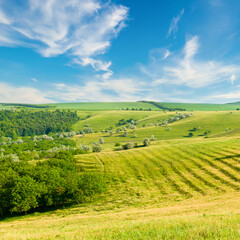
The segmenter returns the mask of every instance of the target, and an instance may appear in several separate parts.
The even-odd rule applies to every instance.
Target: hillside
[[[105,173],[109,180],[109,186],[108,193],[99,198],[96,202],[45,213],[37,213],[24,217],[7,219],[1,222],[0,234],[3,239],[15,239],[20,235],[22,239],[150,239],[173,239],[177,236],[181,239],[196,239],[239,239],[239,210],[236,206],[240,198],[239,191],[240,185],[239,181],[240,161],[239,138],[231,139],[224,138],[220,139],[196,139],[190,143],[188,140],[182,140],[160,141],[149,147],[117,152],[107,152],[78,156],[78,166],[85,171],[100,171]]]
[[[240,111],[186,111],[178,113],[171,111],[94,110],[83,111],[77,110],[79,119],[73,126],[73,130],[79,133],[70,139],[57,139],[48,143],[51,148],[64,142],[73,141],[79,149],[81,143],[91,147],[92,142],[97,142],[103,137],[102,152],[96,153],[90,152],[75,156],[77,169],[81,173],[100,173],[104,175],[107,183],[107,191],[93,198],[88,202],[70,205],[66,204],[54,210],[53,208],[40,212],[31,213],[27,215],[4,218],[0,224],[0,239],[136,239],[240,239],[239,225],[240,176],[240,142],[239,127]],[[121,150],[121,145],[130,141],[138,145],[131,150]],[[155,138],[148,147],[143,147],[143,138],[150,138],[153,134]],[[47,157],[39,160],[31,160],[30,163],[45,161],[49,155],[42,155]],[[91,133],[81,134],[84,128],[91,128]],[[33,144],[36,148],[44,143],[40,141]],[[129,133],[124,137],[123,127]],[[135,125],[134,129],[129,128],[133,121]],[[22,145],[12,145],[17,149]],[[113,134],[109,133],[110,128]],[[188,133],[192,133],[191,138]]]

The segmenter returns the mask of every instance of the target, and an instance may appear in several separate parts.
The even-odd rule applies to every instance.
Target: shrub
[[[133,142],[129,142],[124,145],[122,145],[122,149],[124,150],[131,149],[134,147],[134,143]]]
[[[119,143],[115,143],[116,148],[117,147],[122,145]]]
[[[124,135],[122,136],[127,137],[129,135],[128,132],[129,131],[125,131]]]
[[[104,140],[101,136],[99,139],[99,143],[102,144],[104,143]]]
[[[143,145],[145,146],[149,146],[150,144],[150,139],[149,138],[145,138],[144,140],[143,138]]]
[[[88,150],[89,152],[90,148],[84,144],[82,144],[81,146],[80,144],[80,149],[87,152]]]
[[[102,150],[102,148],[99,142],[93,142],[92,145],[92,151],[95,152],[101,152]]]
[[[190,137],[194,136],[194,135],[191,131],[188,135],[188,137]]]
[[[156,140],[153,134],[152,136],[151,134],[150,141],[155,141]]]

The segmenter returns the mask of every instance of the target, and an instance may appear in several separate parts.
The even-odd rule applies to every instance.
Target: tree
[[[38,207],[38,198],[40,197],[43,190],[43,186],[42,185],[37,183],[29,176],[24,176],[20,178],[19,178],[15,185],[11,190],[11,206],[10,212],[14,213],[14,212],[18,213],[22,212],[26,212],[30,210],[31,209]]]
[[[145,146],[149,146],[150,144],[150,139],[149,138],[145,138],[144,140],[143,138],[143,145]]]
[[[102,144],[104,143],[104,140],[101,136],[99,139],[99,143]]]
[[[81,146],[80,144],[80,149],[86,152],[90,150],[90,148],[84,144],[82,144]]]
[[[92,151],[95,152],[101,152],[102,150],[102,148],[99,142],[93,142],[92,145]]]
[[[134,148],[134,144],[135,143],[131,142],[126,143],[128,144],[122,145],[122,149],[125,150]]]

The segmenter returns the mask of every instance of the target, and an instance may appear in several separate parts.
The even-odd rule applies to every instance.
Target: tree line
[[[72,130],[72,125],[78,121],[79,117],[77,116],[77,112],[68,111],[62,110],[64,111],[57,110],[53,111],[39,110],[41,111],[25,110],[16,111],[8,110],[2,110],[0,113],[0,136],[2,136],[14,138],[20,136],[27,136],[40,135],[59,132],[67,132]]]

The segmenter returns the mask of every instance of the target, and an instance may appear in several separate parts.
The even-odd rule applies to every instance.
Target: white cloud
[[[152,62],[156,62],[160,60],[165,60],[170,56],[173,54],[173,53],[168,50],[170,49],[164,48],[159,48],[155,49],[152,49],[149,54],[149,57]]]
[[[142,66],[141,68],[144,73],[151,77],[154,85],[167,84],[180,85],[184,85],[193,88],[205,87],[206,86],[217,83],[231,80],[235,80],[237,76],[240,76],[240,66],[234,65],[226,65],[220,62],[212,61],[196,60],[195,56],[198,52],[200,46],[198,37],[194,36],[189,39],[186,43],[181,53],[172,57],[169,61],[165,62],[159,62],[153,63],[147,66]]]
[[[234,100],[236,99],[240,100],[240,90],[236,90],[236,91],[228,93],[215,95],[211,96],[211,98],[220,99],[230,99]]]
[[[172,33],[175,34],[178,30],[178,24],[181,19],[183,15],[185,10],[183,8],[179,15],[178,14],[176,18],[175,16],[172,20],[170,27],[168,31],[167,37],[169,37]]]
[[[235,73],[234,75],[233,73],[230,79],[230,80],[233,85],[236,79]]]
[[[37,82],[39,81],[35,78],[31,78],[32,81],[36,83]]]
[[[4,24],[9,25],[11,22],[9,18],[5,16],[5,15],[0,9],[0,24]]]
[[[39,103],[48,103],[53,102],[53,101],[47,98],[47,94],[40,91],[34,88],[28,87],[17,87],[10,85],[6,83],[1,83],[0,81],[0,102],[3,103],[31,103],[35,104]]]
[[[0,22],[4,23],[0,26],[0,36],[5,37],[4,41],[0,41],[0,45],[5,45],[9,42],[19,45],[36,49],[43,57],[51,57],[63,54],[68,54],[75,58],[76,62],[85,66],[89,64],[98,71],[107,71],[111,64],[94,59],[97,55],[104,54],[111,45],[111,41],[125,25],[124,21],[127,19],[128,9],[121,5],[116,5],[110,2],[105,4],[100,0],[25,0],[21,7],[16,8],[13,0],[2,0],[0,7]],[[8,10],[2,6],[4,5],[8,7]],[[6,28],[5,24],[8,24],[8,28]]]
[[[125,78],[121,79],[116,79],[106,80],[106,79],[87,81],[81,85],[70,85],[61,83],[59,84],[54,84],[55,88],[48,92],[48,95],[54,97],[52,98],[58,99],[62,101],[101,101],[134,101],[139,100],[144,98],[144,94],[148,91],[146,88],[146,84],[129,78]],[[93,92],[95,94],[89,94]]]

